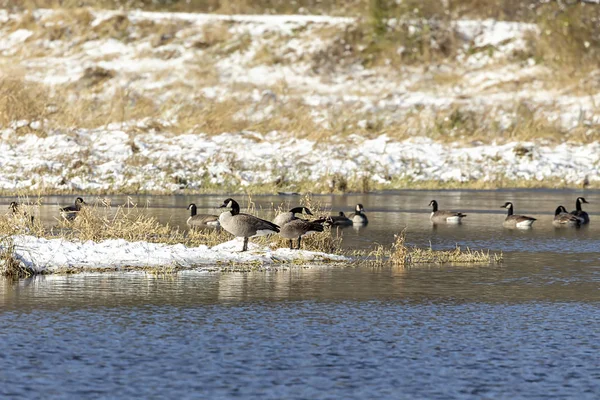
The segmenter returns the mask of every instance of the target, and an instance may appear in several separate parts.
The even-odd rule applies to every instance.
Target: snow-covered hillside
[[[550,180],[578,186],[587,176],[591,183],[598,182],[599,156],[598,133],[600,93],[581,90],[581,83],[566,87],[554,81],[548,68],[527,57],[527,39],[540,33],[535,25],[512,22],[458,20],[452,26],[459,48],[455,60],[415,66],[397,64],[366,66],[352,59],[351,43],[344,44],[344,33],[360,22],[354,19],[317,16],[249,16],[84,10],[37,10],[30,14],[0,13],[0,79],[17,79],[46,89],[51,103],[40,114],[20,118],[18,113],[0,129],[0,190],[93,190],[109,192],[128,190],[171,192],[184,189],[201,190],[207,185],[227,185],[231,188],[276,182],[284,189],[299,181],[318,182],[317,190],[328,190],[324,182],[340,175],[352,180],[366,178],[384,187],[398,181],[491,182],[502,180]],[[542,139],[521,133],[531,125]]]

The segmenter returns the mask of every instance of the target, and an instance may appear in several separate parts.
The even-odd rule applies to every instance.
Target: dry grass
[[[408,267],[419,264],[497,264],[502,262],[503,257],[502,253],[494,253],[492,254],[488,251],[474,251],[468,248],[463,251],[458,245],[455,249],[449,250],[434,250],[430,248],[425,249],[414,247],[408,247],[406,244],[406,228],[394,236],[394,241],[390,247],[378,245],[372,250],[368,252],[354,252],[354,257],[357,257],[355,263],[360,266],[375,267]]]
[[[408,249],[405,244],[406,240],[406,228],[399,233],[395,235],[395,239],[392,245],[389,259],[392,265],[397,266],[403,266],[412,260],[412,256],[410,258]]]
[[[10,77],[8,78],[0,76],[0,127],[7,127],[13,122],[22,120],[33,121],[39,121],[51,114],[48,108],[49,104],[47,92],[37,85],[30,84],[17,77]],[[25,126],[22,130],[31,131],[30,126]]]
[[[15,247],[13,242],[10,237],[4,236],[0,238],[0,276],[4,276],[13,279],[19,279],[31,276],[33,273],[18,260],[15,254]]]

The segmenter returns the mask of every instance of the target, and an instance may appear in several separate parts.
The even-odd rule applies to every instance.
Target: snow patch
[[[209,246],[187,247],[182,244],[172,245],[143,242],[129,242],[123,239],[115,239],[98,242],[89,241],[81,242],[62,239],[47,239],[24,235],[12,236],[16,258],[32,271],[39,273],[55,272],[65,268],[75,268],[83,271],[107,268],[176,266],[189,269],[213,266],[219,263],[232,263],[245,264],[256,263],[267,267],[279,264],[304,262],[314,264],[330,262],[340,262],[349,261],[347,257],[325,253],[302,250],[279,249],[273,250],[250,243],[248,252],[240,252],[243,241],[236,239],[210,248]]]

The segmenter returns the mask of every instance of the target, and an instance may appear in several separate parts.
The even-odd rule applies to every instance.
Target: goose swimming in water
[[[9,211],[12,217],[17,218],[23,218],[28,222],[32,224],[33,224],[34,220],[34,216],[29,214],[26,210],[22,209],[21,205],[14,201],[10,203],[9,207]]]
[[[87,205],[81,197],[77,197],[73,205],[67,206],[60,209],[60,212],[63,217],[64,218],[68,220],[74,220],[84,205]]]
[[[432,200],[429,204],[432,208],[432,212],[430,216],[430,220],[435,223],[460,224],[462,219],[468,215],[458,212],[443,210],[438,210],[438,204],[436,200]]]
[[[500,208],[506,208],[508,211],[507,216],[503,222],[503,226],[507,228],[530,228],[536,219],[531,217],[519,215],[515,215],[513,205],[511,202],[507,202]]]
[[[588,224],[590,221],[589,216],[587,212],[583,211],[581,205],[582,203],[589,204],[586,200],[586,199],[582,197],[578,197],[576,201],[576,210],[575,210],[570,213],[580,219],[582,225],[583,224]]]
[[[197,207],[193,202],[187,208],[190,212],[190,217],[186,220],[187,225],[191,228],[200,228],[198,229],[207,228],[220,228],[219,216],[208,214],[197,214]]]
[[[355,225],[364,225],[368,224],[368,220],[366,215],[364,213],[364,208],[362,204],[357,204],[355,207],[355,212],[351,214],[347,217],[353,221],[351,222]]]
[[[553,221],[553,225],[556,227],[579,227],[581,224],[581,220],[574,215],[570,213],[568,213],[564,206],[560,205],[555,211],[555,215]]]

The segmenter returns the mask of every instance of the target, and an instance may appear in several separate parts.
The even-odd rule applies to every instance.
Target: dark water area
[[[315,200],[337,211],[351,212],[356,203],[363,203],[370,221],[366,228],[342,230],[344,248],[354,249],[391,244],[395,234],[406,227],[408,244],[445,250],[458,246],[504,253],[504,263],[495,265],[421,265],[408,268],[381,268],[330,266],[243,273],[212,273],[192,271],[162,277],[143,273],[120,273],[40,276],[15,282],[0,279],[0,398],[145,398],[356,399],[375,398],[405,399],[557,398],[597,399],[600,395],[600,224],[600,191],[507,190],[503,191],[411,191],[339,196],[315,196]],[[139,196],[131,199],[164,222],[184,227],[189,203],[194,201],[202,212],[215,212],[225,196]],[[582,195],[589,201],[590,225],[580,229],[555,229],[551,224],[553,211],[560,203],[573,210],[575,198]],[[468,213],[463,225],[432,227],[427,204],[435,198],[442,208]],[[504,201],[513,201],[516,213],[539,218],[530,231],[502,229]],[[270,218],[272,206],[297,206],[299,196],[253,196],[258,215]],[[46,225],[54,225],[57,209],[72,202],[71,197],[47,197],[40,215]],[[125,203],[126,197],[111,197],[113,205]]]

